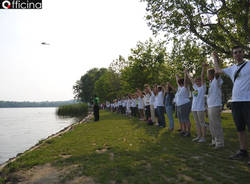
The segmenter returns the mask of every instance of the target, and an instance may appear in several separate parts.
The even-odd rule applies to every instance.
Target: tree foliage
[[[121,85],[120,78],[119,74],[114,72],[113,70],[109,69],[96,81],[94,88],[95,93],[99,96],[101,102],[105,102],[103,101],[108,100],[110,101],[116,97],[121,95]]]
[[[129,90],[132,90],[136,88],[143,88],[143,85],[146,83],[150,84],[159,83],[163,82],[166,74],[166,69],[165,62],[167,58],[166,49],[164,42],[159,42],[155,43],[150,39],[144,43],[142,42],[138,42],[135,48],[131,49],[131,53],[128,58],[128,61],[129,65],[122,70],[121,71],[121,79],[124,83],[125,85],[127,84],[126,88]]]
[[[250,0],[211,0],[209,1],[205,0],[141,0],[147,2],[147,14],[146,18],[151,29],[155,33],[164,32],[167,37],[170,38],[180,39],[184,37],[195,40],[199,40],[208,46],[222,53],[227,57],[231,57],[231,50],[232,46],[237,45],[243,46],[248,51],[247,58],[250,58],[250,36],[249,32],[250,30]]]
[[[94,68],[90,70],[86,73],[86,74],[82,76],[80,80],[79,79],[73,87],[73,91],[75,95],[75,98],[83,102],[91,102],[91,99],[94,95],[94,87],[95,83],[107,70],[106,68],[96,69],[98,68]]]

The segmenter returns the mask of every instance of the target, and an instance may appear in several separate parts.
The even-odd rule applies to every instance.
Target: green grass
[[[62,116],[79,117],[79,116],[83,117],[87,115],[88,111],[88,105],[85,103],[77,103],[79,104],[74,104],[66,105],[58,107],[57,111],[57,115]]]
[[[55,167],[60,168],[72,165],[79,165],[73,170],[61,179],[60,183],[65,183],[75,177],[84,175],[92,177],[97,183],[110,183],[114,181],[117,183],[128,183],[134,184],[139,183],[143,184],[150,183],[174,183],[217,184],[225,183],[226,184],[247,184],[250,180],[250,169],[245,162],[239,161],[232,161],[227,158],[238,149],[238,139],[232,119],[231,114],[222,114],[225,139],[225,148],[222,150],[215,150],[208,146],[208,142],[204,144],[193,143],[190,138],[180,137],[177,132],[168,133],[167,129],[162,129],[155,126],[147,126],[144,122],[101,110],[99,122],[93,122],[78,125],[73,131],[68,132],[61,137],[57,137],[43,144],[39,149],[25,154],[16,161],[8,165],[2,172],[2,176],[8,178],[15,171],[23,169],[28,169],[35,165],[39,165],[51,162]],[[194,137],[195,131],[194,124],[192,121],[192,133]],[[59,155],[72,155],[68,158],[63,158]],[[179,127],[176,119],[175,121],[176,130]]]

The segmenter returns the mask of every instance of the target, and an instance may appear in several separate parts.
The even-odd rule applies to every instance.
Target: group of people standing
[[[174,113],[175,109],[180,125],[180,135],[187,137],[191,137],[190,128],[191,130],[191,125],[189,117],[191,112],[192,112],[196,127],[197,136],[192,139],[195,142],[203,143],[206,142],[206,134],[208,125],[205,121],[205,112],[207,109],[209,122],[209,128],[212,138],[210,145],[215,147],[216,150],[224,147],[224,139],[223,130],[221,122],[222,98],[221,88],[223,84],[223,80],[219,75],[223,73],[227,75],[231,78],[233,83],[232,98],[232,112],[234,121],[238,132],[240,143],[240,150],[229,158],[234,159],[241,159],[248,158],[247,145],[247,134],[245,131],[246,124],[248,126],[248,130],[250,130],[250,62],[244,61],[244,49],[240,46],[235,46],[232,50],[236,64],[224,69],[219,68],[219,59],[217,53],[213,52],[212,56],[214,60],[214,68],[207,69],[208,65],[204,63],[202,66],[202,70],[200,76],[193,78],[190,75],[187,70],[184,70],[184,78],[180,78],[177,74],[176,79],[177,89],[169,82],[165,85],[155,85],[151,88],[148,84],[145,84],[143,92],[137,88],[135,94],[129,94],[125,97],[106,104],[106,107],[113,111],[115,111],[135,117],[138,116],[142,120],[148,121],[149,126],[158,123],[158,127],[166,127],[166,122],[164,114],[166,112],[169,122],[169,131],[174,131]],[[206,95],[207,87],[206,89],[205,73],[207,73],[207,78],[209,82],[208,94]],[[192,86],[193,90],[190,90],[190,83]]]

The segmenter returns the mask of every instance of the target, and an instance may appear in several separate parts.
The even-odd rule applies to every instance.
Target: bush
[[[82,116],[86,116],[88,113],[88,105],[85,103],[77,103],[79,104],[75,104],[60,106],[57,110],[57,115],[62,116],[78,117]]]

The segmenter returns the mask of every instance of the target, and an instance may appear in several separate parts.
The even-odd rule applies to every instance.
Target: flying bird
[[[45,42],[41,42],[42,45],[50,45],[50,44]]]

